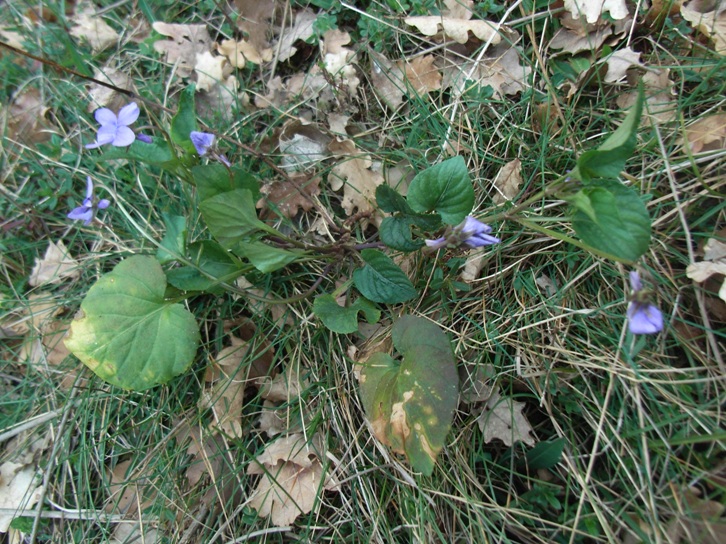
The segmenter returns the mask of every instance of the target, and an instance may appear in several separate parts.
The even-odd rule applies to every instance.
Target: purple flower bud
[[[117,116],[109,108],[99,108],[93,113],[96,120],[100,125],[97,134],[96,141],[85,146],[88,149],[93,149],[108,144],[119,147],[126,147],[132,144],[136,138],[135,134],[128,126],[136,121],[139,116],[140,111],[138,105],[133,102],[121,108]]]
[[[81,206],[74,208],[71,212],[67,214],[67,218],[74,220],[83,220],[85,225],[90,224],[94,217],[97,209],[105,209],[110,205],[110,201],[106,199],[99,200],[97,204],[94,205],[93,184],[91,177],[87,175],[87,184],[86,195]]]
[[[200,156],[204,156],[208,152],[209,148],[213,145],[215,138],[214,134],[194,131],[190,132],[190,138],[197,152]]]
[[[146,134],[140,133],[136,135],[137,139],[142,142],[148,144],[152,143],[152,138]]]

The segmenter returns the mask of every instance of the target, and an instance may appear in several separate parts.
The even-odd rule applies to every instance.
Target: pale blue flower
[[[201,156],[205,156],[209,149],[214,143],[215,138],[214,134],[194,131],[190,132],[190,138],[197,152]]]
[[[632,299],[629,304],[626,314],[629,329],[632,334],[654,334],[660,332],[663,328],[663,316],[660,310],[654,305],[647,300],[647,293],[643,292],[643,286],[641,280],[637,271],[630,271],[630,282],[633,292]]]
[[[140,112],[138,105],[133,102],[121,108],[117,116],[109,108],[100,108],[95,111],[94,116],[96,120],[100,125],[96,137],[96,141],[85,146],[88,149],[93,149],[108,144],[118,147],[126,147],[131,145],[137,137],[128,126],[136,121],[139,116]]]
[[[73,209],[67,216],[69,219],[76,220],[83,220],[86,225],[90,224],[94,217],[97,209],[105,209],[110,205],[110,201],[106,199],[101,199],[95,205],[94,202],[93,189],[94,189],[92,180],[90,176],[87,176],[87,186],[86,195],[82,205]]]

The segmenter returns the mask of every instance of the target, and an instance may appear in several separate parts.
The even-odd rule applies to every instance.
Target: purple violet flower
[[[71,212],[67,214],[67,218],[74,220],[83,220],[85,225],[88,225],[93,219],[95,215],[95,209],[105,209],[110,205],[110,201],[106,199],[99,200],[97,204],[94,205],[94,200],[93,191],[94,187],[91,177],[87,175],[87,185],[86,196],[81,206],[74,208]]]
[[[190,132],[190,138],[197,152],[200,156],[204,156],[208,152],[209,148],[213,145],[215,138],[214,134],[194,131]]]
[[[100,108],[94,111],[94,116],[96,120],[100,125],[96,137],[96,141],[85,146],[88,149],[94,149],[106,144],[110,144],[117,147],[126,147],[132,144],[136,138],[135,134],[128,126],[136,121],[139,116],[140,111],[138,105],[133,102],[120,109],[118,115],[114,114],[109,108]]]
[[[434,240],[425,240],[426,245],[431,248],[438,249],[447,245],[457,246],[463,244],[471,248],[476,248],[490,245],[501,242],[499,238],[490,235],[492,228],[471,216],[467,216],[465,220],[451,231],[448,235]]]
[[[471,216],[467,216],[464,222],[457,228],[460,232],[461,236],[466,238],[462,240],[464,244],[472,248],[476,248],[491,245],[500,242],[500,239],[489,235],[493,230],[490,226],[479,221]]]
[[[663,328],[663,317],[661,311],[647,300],[647,292],[643,291],[643,287],[642,282],[637,271],[630,271],[630,282],[633,292],[632,299],[629,304],[626,314],[629,329],[632,334],[654,334],[660,332]]]

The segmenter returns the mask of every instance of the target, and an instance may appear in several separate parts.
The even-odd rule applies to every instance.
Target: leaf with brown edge
[[[430,476],[438,454],[442,448],[451,426],[458,398],[459,380],[454,357],[449,339],[439,327],[426,319],[405,315],[395,323],[392,330],[393,344],[403,358],[400,362],[381,352],[374,353],[361,367],[359,380],[362,400],[368,420],[376,437],[395,452],[405,454],[414,469]]]

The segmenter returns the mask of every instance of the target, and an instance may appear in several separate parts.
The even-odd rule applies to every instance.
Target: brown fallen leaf
[[[81,38],[88,42],[94,53],[99,52],[118,43],[120,38],[119,34],[99,16],[97,16],[92,8],[76,14],[71,20],[74,24],[70,30],[70,34],[78,38]]]
[[[641,77],[645,92],[645,105],[643,113],[643,122],[646,127],[655,123],[660,124],[672,121],[676,118],[675,92],[669,76],[670,70],[649,68]],[[632,91],[618,96],[616,103],[621,109],[628,109],[635,104],[638,98],[638,92]]]
[[[424,36],[436,36],[439,32],[439,26],[441,26],[443,34],[461,44],[466,43],[469,39],[469,31],[481,41],[496,44],[500,42],[502,37],[499,32],[500,25],[483,20],[476,20],[460,19],[438,16],[415,16],[405,18],[404,22],[408,25],[416,27]]]
[[[681,14],[684,19],[688,21],[697,29],[712,40],[714,44],[714,50],[721,55],[726,55],[726,5],[722,2],[708,2],[701,0],[695,0],[681,6]]]
[[[80,277],[79,263],[69,255],[68,251],[61,240],[57,244],[50,241],[43,258],[36,258],[35,264],[28,281],[29,285],[36,287],[43,285],[60,283],[66,279],[76,279]]]
[[[6,126],[6,138],[12,141],[17,141],[28,145],[32,145],[48,141],[55,130],[52,124],[47,120],[45,116],[49,109],[43,102],[40,91],[32,87],[25,87],[23,90],[13,96],[8,107],[0,108],[0,123]]]
[[[94,83],[89,86],[88,94],[90,99],[87,109],[88,112],[92,112],[101,107],[107,107],[113,111],[117,111],[128,103],[128,97],[119,93],[113,89]],[[134,87],[132,78],[122,71],[115,68],[107,67],[95,71],[93,77],[97,80],[111,84],[122,89],[133,90]]]
[[[711,237],[706,243],[704,247],[704,260],[699,262],[695,262],[688,265],[686,272],[687,277],[699,283],[703,283],[713,275],[723,275],[724,279],[719,290],[719,297],[726,303],[726,244]]]
[[[466,20],[470,19],[473,15],[474,4],[473,0],[444,0],[443,2],[446,8],[443,12],[444,16],[456,19],[462,19]]]
[[[39,501],[42,488],[40,474],[33,465],[6,461],[0,465],[0,509],[12,512],[19,510],[30,509]],[[11,522],[16,517],[11,513],[0,513],[0,533],[7,533]]]
[[[432,55],[418,56],[411,60],[404,60],[399,62],[399,66],[404,72],[405,78],[413,92],[420,96],[441,89],[442,80],[442,76],[440,72],[434,65],[435,57]]]
[[[260,474],[261,478],[248,504],[263,517],[270,517],[273,524],[280,527],[292,524],[299,515],[310,512],[316,503],[319,492],[323,490],[337,490],[337,484],[330,474],[323,475],[323,468],[319,458],[323,453],[320,446],[314,448],[307,444],[303,434],[291,434],[272,442],[247,468],[247,474]]]
[[[697,154],[703,152],[707,152],[724,149],[726,146],[726,113],[703,117],[686,127],[686,140],[690,146],[692,154]]]
[[[230,65],[239,69],[244,68],[247,61],[253,64],[260,64],[271,61],[273,57],[273,51],[269,48],[259,51],[254,44],[245,40],[236,41],[227,39],[216,45],[217,51],[222,55],[228,58]]]
[[[683,506],[684,513],[677,515],[668,525],[667,529],[668,541],[677,544],[689,544],[695,542],[702,544],[723,544],[723,536],[726,532],[726,522],[723,518],[726,507],[723,503],[701,498],[701,491],[694,487],[685,490],[679,501]]]
[[[513,200],[519,192],[522,182],[522,175],[521,160],[515,159],[502,166],[493,182],[493,187],[495,191],[491,198],[495,205],[499,205],[505,202]]]
[[[258,202],[257,207],[262,209],[261,215],[263,219],[271,215],[273,208],[284,216],[290,218],[295,217],[301,209],[305,212],[310,211],[314,205],[313,199],[320,194],[320,184],[322,180],[319,176],[312,176],[301,174],[291,174],[288,181],[270,183],[263,186],[262,192],[266,197]]]
[[[443,70],[444,75],[442,88],[451,88],[456,95],[461,95],[474,83],[480,86],[492,86],[495,96],[500,97],[521,92],[529,85],[527,81],[532,69],[519,63],[519,52],[516,48],[504,43],[488,50],[487,55],[478,62],[458,59],[446,59]]]
[[[153,45],[154,49],[165,56],[165,61],[172,65],[177,64],[177,72],[180,77],[187,78],[191,76],[197,63],[197,53],[210,52],[212,41],[204,24],[189,25],[179,24],[170,24],[162,22],[155,22],[152,26],[154,30],[160,34],[169,38],[165,40],[157,40]]]
[[[403,98],[406,91],[406,87],[400,66],[392,62],[381,53],[371,50],[369,52],[371,68],[370,77],[373,89],[377,96],[387,105],[394,110],[398,108],[403,102]]]
[[[495,391],[488,400],[477,420],[480,429],[483,433],[485,442],[488,443],[496,439],[501,440],[506,446],[512,446],[516,441],[521,441],[530,446],[534,446],[535,441],[531,434],[532,428],[523,412],[526,403],[513,400],[509,397],[502,397],[499,392]]]
[[[601,16],[607,12],[612,20],[618,20],[627,17],[629,13],[626,4],[626,0],[564,0],[564,6],[572,15],[576,19],[583,17],[589,23],[595,23]]]
[[[338,141],[334,140],[329,147],[332,153],[339,156],[342,160],[332,168],[328,181],[334,191],[344,187],[344,194],[341,205],[349,216],[355,213],[374,213],[377,209],[374,204],[376,188],[384,182],[381,174],[370,169],[373,162],[368,154],[360,154],[353,141],[349,140]]]
[[[271,31],[271,20],[275,12],[276,4],[275,0],[235,0],[234,2],[240,16],[237,20],[237,27],[246,35],[249,42],[256,50],[261,52],[271,47],[268,40],[268,35]]]
[[[69,331],[69,322],[62,320],[53,320],[43,324],[38,335],[27,336],[19,353],[19,361],[32,366],[37,370],[53,379],[59,380],[60,387],[64,390],[70,390],[77,381],[79,373],[83,372],[84,366],[79,362],[72,368],[61,368],[62,364],[71,354],[63,342]]]
[[[309,386],[308,380],[304,379],[301,380],[300,374],[302,369],[296,364],[289,364],[285,372],[278,375],[273,378],[266,376],[259,381],[260,387],[260,396],[264,399],[275,402],[288,402],[300,396]]]
[[[583,51],[597,51],[614,32],[614,25],[607,21],[599,20],[592,24],[588,23],[583,19],[573,17],[570,13],[565,13],[559,19],[562,24],[562,28],[557,31],[547,46],[551,49],[556,49],[561,50],[559,54],[565,53],[576,54]]]

